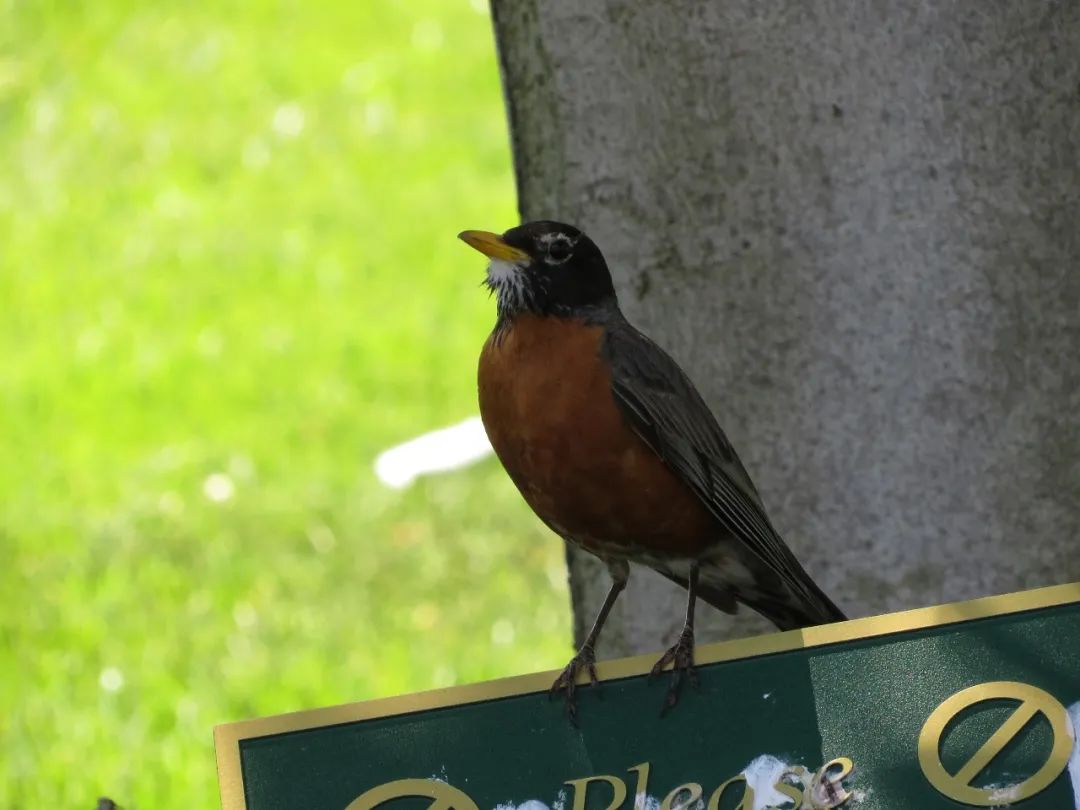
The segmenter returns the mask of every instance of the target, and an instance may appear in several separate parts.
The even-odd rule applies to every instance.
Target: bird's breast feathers
[[[631,557],[636,551],[688,557],[699,555],[715,536],[716,526],[702,503],[632,430],[613,400],[610,370],[601,355],[604,327],[573,319],[522,315],[492,334],[481,353],[478,377],[481,415],[494,449],[524,498],[543,520],[569,539],[606,556],[621,548]]]

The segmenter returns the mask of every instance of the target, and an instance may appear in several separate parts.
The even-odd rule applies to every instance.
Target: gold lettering
[[[786,777],[791,776],[798,782],[792,783],[781,780],[774,784],[774,789],[792,801],[794,805],[788,810],[798,810],[803,807],[810,808],[809,797],[809,787],[813,776],[810,771],[800,764],[788,768],[782,776]]]
[[[634,810],[645,810],[648,787],[648,782],[651,768],[650,763],[645,762],[627,769],[632,772],[636,771],[638,775],[635,791]]]
[[[962,690],[941,703],[927,719],[920,733],[918,744],[918,756],[921,768],[928,781],[942,794],[959,802],[980,807],[990,807],[1002,804],[1002,797],[996,789],[975,787],[971,783],[1034,717],[1040,714],[1049,722],[1053,735],[1052,749],[1044,765],[1032,776],[1010,788],[1008,802],[1015,803],[1030,798],[1048,787],[1065,768],[1073,747],[1071,727],[1065,707],[1048,693],[1031,685],[1014,682],[1002,681],[981,684]],[[1007,699],[1020,702],[1013,713],[955,774],[949,774],[940,759],[941,739],[947,727],[965,709],[982,702]]]
[[[696,783],[688,783],[679,786],[672,790],[664,799],[661,804],[660,810],[685,810],[696,803],[702,797],[702,788],[700,784]],[[689,794],[685,800],[677,804],[673,801],[682,793]]]
[[[585,810],[586,796],[589,784],[595,782],[606,782],[610,784],[613,790],[613,797],[606,810],[614,810],[621,806],[627,795],[627,789],[623,780],[613,776],[601,775],[572,780],[568,780],[565,784],[572,786],[574,790],[573,810]]]
[[[345,810],[371,810],[377,806],[396,798],[417,797],[433,799],[428,810],[478,810],[477,806],[469,796],[462,791],[444,782],[431,779],[404,779],[382,784],[363,793],[347,805]]]
[[[851,774],[854,769],[853,761],[846,757],[841,757],[832,760],[821,767],[812,779],[807,789],[812,802],[809,806],[820,808],[831,808],[838,807],[850,799],[852,794],[843,787],[842,780]]]
[[[794,803],[790,807],[785,810],[798,810],[803,807],[810,807],[810,805],[804,805],[804,790],[798,786],[781,781],[774,785],[775,790],[789,799]]]
[[[720,801],[728,788],[740,782],[745,786],[744,791],[738,810],[753,810],[754,798],[754,791],[747,783],[744,775],[740,774],[727,780],[717,787],[710,797],[706,810],[719,810]]]

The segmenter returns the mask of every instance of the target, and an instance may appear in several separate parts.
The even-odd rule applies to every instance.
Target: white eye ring
[[[569,239],[560,234],[550,240],[547,246],[545,261],[555,264],[560,264],[569,259],[572,253],[573,244]],[[561,255],[556,255],[557,248]]]

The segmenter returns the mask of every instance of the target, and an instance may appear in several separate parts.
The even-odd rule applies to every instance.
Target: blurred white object
[[[429,432],[384,451],[377,456],[374,465],[376,475],[387,486],[397,489],[406,487],[421,475],[458,469],[477,462],[493,452],[480,418],[472,417],[452,426]]]

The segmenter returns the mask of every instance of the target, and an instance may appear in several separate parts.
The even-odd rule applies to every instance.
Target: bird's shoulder
[[[724,476],[734,484],[742,495],[764,514],[760,497],[748,473],[714,414],[693,382],[671,355],[623,317],[606,324],[601,350],[610,369],[612,391],[617,405],[641,437],[672,467],[702,491],[713,490],[712,481],[717,476]]]

